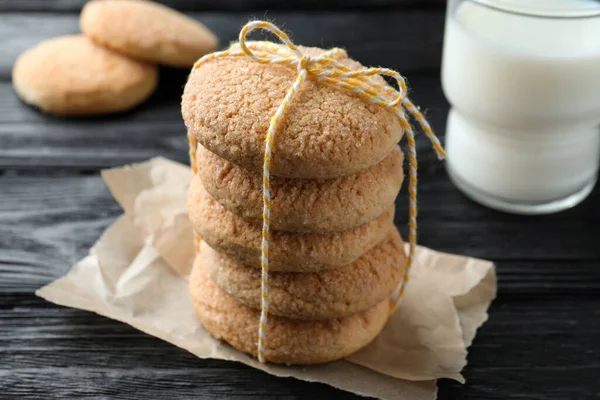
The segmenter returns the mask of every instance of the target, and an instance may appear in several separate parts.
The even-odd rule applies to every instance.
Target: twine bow
[[[330,49],[317,56],[310,56],[301,52],[285,33],[271,23],[262,21],[251,21],[243,27],[239,35],[239,46],[233,46],[227,50],[210,54],[203,57],[194,65],[194,69],[207,62],[217,58],[228,56],[245,56],[263,64],[283,64],[297,67],[298,75],[275,113],[271,118],[266,136],[263,169],[263,216],[261,258],[261,312],[258,335],[258,359],[265,363],[266,327],[269,311],[269,258],[271,195],[270,178],[272,151],[277,129],[289,105],[309,75],[318,82],[352,92],[365,101],[386,108],[395,113],[405,131],[409,147],[409,253],[407,259],[407,267],[402,281],[391,296],[390,315],[395,311],[403,296],[409,280],[417,234],[417,207],[416,203],[417,191],[417,164],[415,139],[413,130],[405,115],[406,110],[416,120],[430,140],[440,160],[445,157],[445,151],[421,112],[407,97],[407,89],[404,78],[396,71],[385,68],[367,68],[359,70],[352,70],[334,59],[347,56],[344,50],[337,48]],[[246,38],[251,31],[261,29],[275,34],[285,46],[277,45],[270,42],[247,42]],[[378,75],[388,76],[398,83],[398,89],[372,79]],[[196,142],[190,133],[190,153],[192,168],[196,173],[195,156]]]

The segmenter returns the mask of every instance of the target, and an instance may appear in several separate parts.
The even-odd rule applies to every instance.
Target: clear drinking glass
[[[541,214],[559,211],[576,205],[590,193],[596,182],[600,155],[600,0],[448,0],[442,67],[442,80],[444,92],[452,107],[448,117],[446,137],[447,169],[453,183],[472,199],[490,207],[509,212],[528,214]]]

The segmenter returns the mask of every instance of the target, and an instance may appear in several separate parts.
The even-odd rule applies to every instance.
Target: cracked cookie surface
[[[368,103],[350,92],[318,83],[310,77],[302,86],[286,111],[276,134],[271,169],[272,175],[299,178],[327,178],[348,175],[365,169],[383,160],[402,137],[403,130],[397,117],[390,111],[380,106]],[[264,141],[270,120],[297,76],[297,68],[287,65],[262,64],[247,57],[222,57],[207,62],[192,71],[185,87],[182,102],[182,114],[189,132],[203,145],[216,154],[251,171],[261,174],[264,154]],[[353,69],[363,68],[361,64],[349,58],[342,58],[339,62]],[[303,52],[315,56],[325,50],[298,46]],[[380,83],[386,84],[382,77],[375,77]]]

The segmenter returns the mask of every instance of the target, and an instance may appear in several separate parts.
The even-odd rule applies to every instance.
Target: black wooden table
[[[190,399],[216,398],[349,398],[353,396],[324,385],[277,378],[235,363],[198,359],[188,353],[123,324],[93,314],[49,304],[34,295],[35,289],[66,273],[121,211],[99,177],[99,169],[140,161],[159,155],[183,162],[187,161],[185,133],[178,102],[188,71],[162,70],[160,90],[143,106],[130,113],[106,118],[67,120],[46,117],[22,104],[15,95],[9,78],[17,54],[45,38],[78,31],[77,14],[84,0],[0,0],[0,398],[98,398],[141,399],[159,398]],[[491,307],[491,318],[480,331],[469,355],[465,386],[444,380],[439,383],[441,399],[600,399],[600,189],[596,189],[584,203],[569,211],[550,216],[532,218],[507,215],[483,208],[466,199],[449,182],[443,164],[438,164],[425,139],[420,144],[420,243],[435,249],[495,260],[499,277],[499,297]],[[242,24],[252,18],[268,18],[292,32],[295,42],[323,47],[342,46],[366,65],[382,65],[400,70],[409,80],[414,100],[424,108],[439,136],[443,135],[448,106],[440,88],[439,71],[445,5],[443,1],[391,0],[313,0],[295,3],[283,0],[169,0],[169,4],[203,21],[218,34],[224,44],[235,38]],[[406,198],[402,195],[398,202],[398,225],[404,230]]]

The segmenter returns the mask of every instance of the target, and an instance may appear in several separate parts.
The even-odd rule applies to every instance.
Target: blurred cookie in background
[[[12,74],[14,88],[21,99],[47,113],[62,116],[81,116],[114,113],[128,110],[145,101],[155,90],[158,80],[158,70],[157,66],[138,61],[99,46],[83,35],[71,35],[46,40],[21,54],[15,63]]]
[[[173,67],[189,68],[202,56],[217,49],[218,45],[218,39],[209,29],[199,22],[163,5],[143,0],[92,0],[85,5],[80,15],[80,27],[85,34],[101,45],[129,56],[150,62]]]

